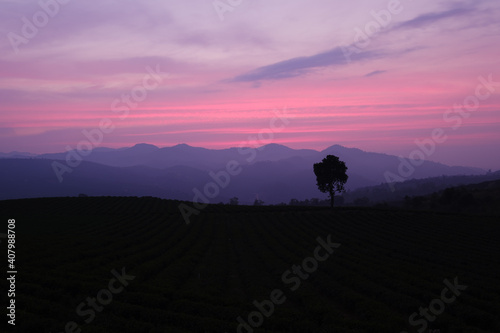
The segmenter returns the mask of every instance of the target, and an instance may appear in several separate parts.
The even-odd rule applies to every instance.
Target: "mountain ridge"
[[[103,158],[104,154],[126,155],[132,153],[141,154],[143,155],[134,157],[151,158],[154,160],[149,162],[139,162],[135,161],[133,165],[147,165],[154,166],[159,157],[164,157],[173,152],[180,152],[183,154],[201,153],[206,154],[216,154],[220,157],[227,155],[233,154],[233,159],[242,162],[246,159],[243,155],[250,155],[250,151],[254,151],[256,156],[255,162],[269,160],[279,160],[294,156],[317,156],[320,154],[341,154],[358,155],[368,154],[382,158],[384,157],[397,158],[396,156],[384,153],[372,152],[353,147],[347,147],[336,144],[334,144],[322,150],[306,149],[297,149],[291,148],[285,145],[273,143],[264,145],[257,147],[234,147],[218,149],[197,147],[182,143],[173,146],[161,147],[146,143],[139,143],[129,147],[114,148],[104,147],[98,147],[90,152],[88,157],[82,156],[83,160],[91,161],[106,165],[117,166],[132,166],[119,160],[122,156],[113,156],[118,159],[115,163]],[[64,160],[68,152],[37,154],[12,152],[10,153],[0,153],[0,158],[10,158],[15,153],[17,158],[43,158]],[[466,168],[478,172],[487,172],[483,168],[460,166],[451,166],[443,163],[426,160],[424,162],[442,166]],[[160,168],[165,167],[167,163],[161,163],[157,162]],[[154,154],[161,155],[156,158],[149,156]],[[280,154],[273,158],[272,153]],[[97,157],[91,157],[94,155],[101,155]]]
[[[75,195],[80,192],[96,195],[149,195],[172,199],[193,200],[193,190],[203,192],[208,183],[217,183],[213,175],[223,175],[230,163],[237,165],[238,174],[229,177],[228,184],[218,189],[218,194],[212,202],[226,202],[233,196],[239,197],[242,203],[251,204],[256,197],[268,204],[287,202],[293,198],[301,200],[326,196],[318,191],[312,164],[319,162],[328,154],[334,154],[347,163],[349,179],[345,188],[349,190],[387,183],[387,173],[398,175],[401,159],[392,155],[369,152],[360,149],[333,145],[321,151],[306,149],[293,149],[283,145],[271,144],[255,148],[249,147],[217,149],[194,147],[184,144],[161,148],[154,145],[141,143],[133,146],[115,149],[103,147],[84,155],[81,162],[63,175],[63,182],[58,185],[58,179],[53,168],[53,160],[64,166],[69,153],[58,153],[16,158],[0,158],[0,184],[7,184],[0,195],[2,199],[25,197],[44,194],[49,196],[58,195]],[[421,166],[415,167],[413,173],[404,179],[421,179],[430,177],[462,175],[477,175],[486,174],[484,169],[445,165],[430,161],[424,161]],[[21,183],[24,192],[20,192],[12,180],[16,179]],[[99,184],[108,182],[109,190]],[[123,190],[123,184],[128,184],[129,191]],[[14,160],[20,161],[16,168]],[[411,164],[411,160],[405,159],[406,163]],[[88,184],[93,184],[98,191]],[[41,164],[36,161],[47,161]],[[79,152],[73,151],[73,156]],[[109,167],[104,169],[98,166]]]

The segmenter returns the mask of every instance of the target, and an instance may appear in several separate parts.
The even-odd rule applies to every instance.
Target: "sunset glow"
[[[211,1],[104,1],[97,3],[85,1],[41,1],[53,5],[44,11],[38,1],[0,1],[0,91],[0,152],[21,151],[36,153],[61,152],[83,139],[82,130],[98,128],[101,119],[110,119],[116,128],[105,136],[101,146],[117,148],[144,142],[163,147],[181,143],[216,149],[237,146],[266,129],[277,111],[291,115],[289,123],[273,136],[272,142],[295,148],[323,149],[335,144],[376,152],[407,156],[415,149],[415,140],[429,139],[434,128],[442,128],[448,137],[428,159],[448,164],[500,169],[500,20],[500,3],[495,0],[473,1],[358,1],[354,3],[322,0],[316,2],[247,0],[227,11],[219,14]],[[47,12],[47,23],[32,21],[38,12]],[[471,111],[454,109],[454,105],[477,101],[478,105],[468,104]],[[382,27],[369,36],[371,27]]]

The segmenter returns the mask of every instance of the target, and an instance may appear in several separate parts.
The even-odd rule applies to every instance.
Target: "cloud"
[[[363,76],[365,77],[369,77],[381,74],[387,72],[386,70],[375,70],[377,71],[373,71]]]
[[[413,19],[400,23],[392,28],[391,30],[404,29],[414,29],[437,22],[437,21],[445,19],[459,16],[463,16],[467,14],[472,14],[470,13],[474,10],[470,8],[461,7],[436,13],[431,13],[423,14],[418,16]]]
[[[310,56],[299,57],[293,58],[258,68],[225,81],[228,82],[253,82],[263,80],[278,80],[292,78],[302,76],[308,74],[312,69],[337,65],[345,65],[353,61],[359,61],[371,59],[381,58],[385,56],[393,56],[402,52],[379,52],[367,50],[363,50],[348,54],[349,59],[346,58],[346,54],[350,48],[357,47],[353,44],[346,47],[337,47],[333,49]],[[400,23],[385,31],[380,32],[386,34],[401,29],[415,29],[444,19],[472,14],[476,10],[469,5],[469,7],[459,4],[454,8],[435,13],[426,13],[404,22]],[[381,74],[381,70],[366,74],[366,76],[371,76]],[[403,53],[407,53],[416,49],[403,51]],[[372,36],[371,39],[377,38]]]
[[[262,80],[276,80],[296,77],[304,75],[311,71],[312,69],[336,65],[344,65],[348,63],[346,57],[344,48],[340,47],[333,48],[334,49],[311,56],[299,57],[294,58],[258,68],[254,70],[230,79],[229,82],[250,82]],[[379,57],[379,54],[369,51],[363,51],[351,57],[355,60],[359,60],[370,59]]]

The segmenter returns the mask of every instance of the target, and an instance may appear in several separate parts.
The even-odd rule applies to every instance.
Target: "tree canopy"
[[[328,155],[320,162],[314,164],[314,172],[316,176],[317,184],[320,191],[324,193],[329,193],[332,208],[334,205],[334,198],[335,192],[340,192],[344,191],[344,184],[347,182],[348,176],[346,173],[347,169],[345,162],[339,160],[339,157],[332,155]]]

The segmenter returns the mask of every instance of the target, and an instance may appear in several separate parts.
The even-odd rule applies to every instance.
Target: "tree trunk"
[[[330,193],[331,205],[332,210],[334,206],[334,193],[332,190]]]

